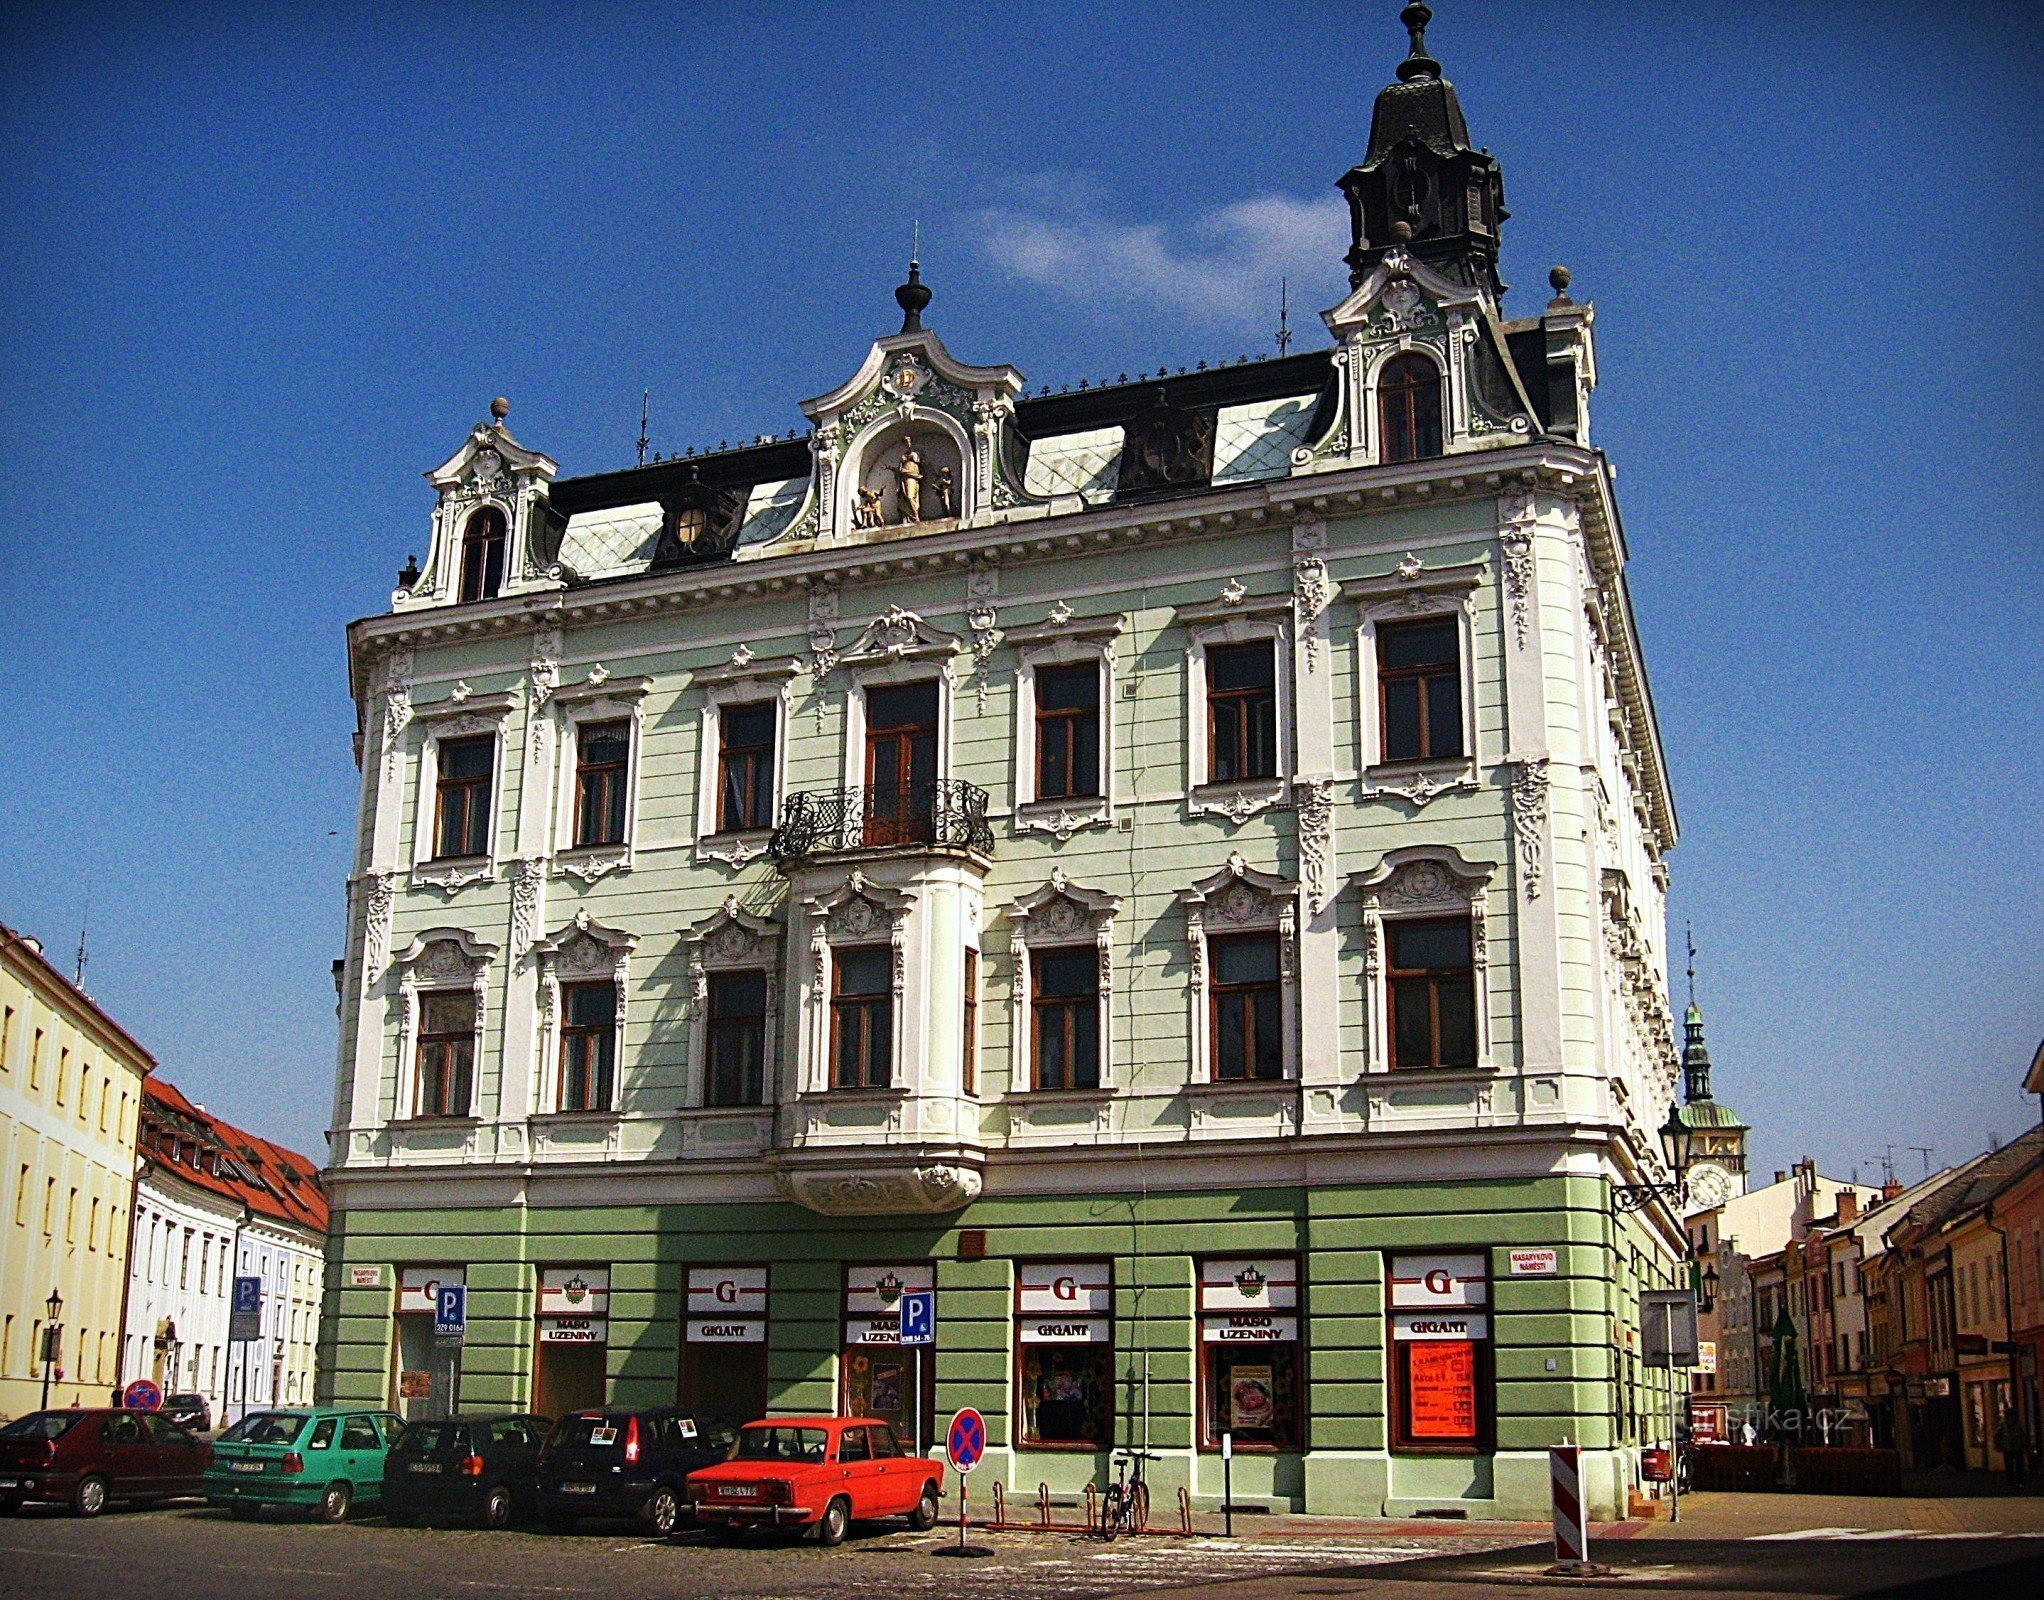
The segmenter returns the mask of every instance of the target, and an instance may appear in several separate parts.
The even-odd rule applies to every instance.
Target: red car
[[[887,1422],[867,1418],[795,1417],[759,1421],[741,1428],[727,1460],[692,1472],[686,1481],[696,1519],[721,1537],[737,1538],[749,1527],[814,1527],[820,1544],[838,1545],[854,1521],[903,1516],[915,1531],[929,1530],[938,1520],[942,1468],[939,1462],[906,1454]]]
[[[0,1428],[0,1515],[28,1502],[67,1503],[78,1516],[96,1517],[114,1500],[146,1504],[167,1498],[198,1495],[213,1452],[210,1444],[158,1415],[132,1411],[66,1409],[34,1412]]]

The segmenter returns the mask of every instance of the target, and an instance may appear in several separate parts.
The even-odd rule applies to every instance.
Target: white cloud
[[[1161,306],[1199,317],[1222,319],[1264,314],[1274,304],[1279,277],[1288,276],[1310,294],[1339,286],[1347,231],[1345,206],[1337,196],[1306,200],[1278,192],[1255,196],[1218,208],[1182,225],[1114,219],[1091,198],[1072,199],[1069,192],[1056,198],[1044,193],[1038,205],[995,206],[980,213],[983,246],[991,261],[1014,276],[1096,304]]]

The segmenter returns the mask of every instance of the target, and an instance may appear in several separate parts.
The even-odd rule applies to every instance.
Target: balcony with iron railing
[[[768,842],[768,855],[783,869],[823,858],[862,852],[956,851],[991,856],[994,840],[987,818],[988,792],[963,780],[946,780],[913,788],[893,789],[858,787],[793,793],[784,800],[780,821]]]

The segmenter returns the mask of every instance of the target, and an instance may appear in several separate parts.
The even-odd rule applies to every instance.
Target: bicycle
[[[1139,1533],[1146,1529],[1150,1507],[1150,1492],[1144,1477],[1144,1462],[1156,1459],[1155,1454],[1146,1450],[1131,1450],[1114,1453],[1113,1462],[1117,1469],[1117,1480],[1106,1489],[1102,1502],[1101,1529],[1103,1538],[1111,1542],[1120,1532]]]

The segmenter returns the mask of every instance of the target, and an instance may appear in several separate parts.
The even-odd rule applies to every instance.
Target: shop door
[[[935,680],[919,684],[871,689],[867,694],[865,845],[876,847],[927,842],[930,837],[936,777],[937,687]]]
[[[436,1341],[431,1314],[405,1313],[398,1316],[396,1410],[408,1421],[444,1419],[454,1414],[458,1402],[460,1346]]]
[[[606,1404],[606,1345],[543,1343],[539,1346],[535,1387],[535,1412],[556,1419],[572,1412],[601,1408]]]

